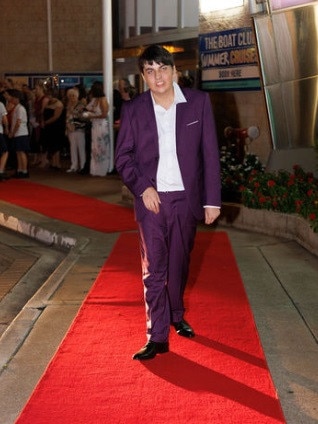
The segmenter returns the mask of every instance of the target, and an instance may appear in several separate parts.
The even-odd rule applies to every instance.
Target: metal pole
[[[113,119],[113,70],[112,29],[112,0],[103,0],[103,8],[102,12],[103,16],[103,28],[102,32],[103,42],[103,73],[104,89],[109,105],[109,118],[110,140],[110,158],[111,156],[109,172],[113,171],[114,165],[114,142]]]

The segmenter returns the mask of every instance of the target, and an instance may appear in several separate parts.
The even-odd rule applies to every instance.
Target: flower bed
[[[283,170],[276,172],[266,172],[256,156],[252,155],[247,155],[242,163],[237,162],[229,150],[223,148],[221,156],[221,163],[222,189],[223,201],[227,201],[238,202],[247,207],[253,209],[260,209],[276,211],[286,214],[296,214],[308,221],[313,231],[318,233],[318,180],[314,177],[312,173],[306,172],[298,165],[294,165],[293,169],[293,173]]]

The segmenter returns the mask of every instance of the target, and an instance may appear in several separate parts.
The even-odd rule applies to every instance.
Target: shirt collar
[[[173,82],[174,92],[174,103],[175,105],[179,103],[186,103],[187,101],[179,85],[175,82]],[[152,101],[154,105],[155,107],[156,105],[156,103],[153,97],[152,92],[151,94]]]
[[[175,96],[174,103],[176,104],[180,103],[184,103],[187,102],[187,101],[179,85],[175,82],[173,82]]]

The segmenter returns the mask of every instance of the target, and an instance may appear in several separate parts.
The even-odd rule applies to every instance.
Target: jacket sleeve
[[[148,187],[152,186],[151,182],[145,176],[140,168],[140,164],[137,160],[138,151],[137,147],[138,140],[136,140],[136,132],[133,127],[132,123],[134,118],[133,115],[133,102],[125,102],[122,107],[119,131],[116,144],[115,159],[115,164],[117,171],[120,175],[123,182],[133,194],[135,197],[139,197]]]
[[[203,113],[204,126],[202,136],[202,147],[203,151],[202,153],[203,161],[204,197],[203,201],[204,205],[215,206],[221,206],[221,191],[220,168],[220,159],[218,143],[214,116],[210,99],[208,94],[206,93],[205,97]]]

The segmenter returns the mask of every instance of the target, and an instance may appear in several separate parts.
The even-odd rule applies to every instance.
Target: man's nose
[[[161,69],[157,69],[156,71],[155,69],[155,79],[160,79],[161,77],[162,72]]]

